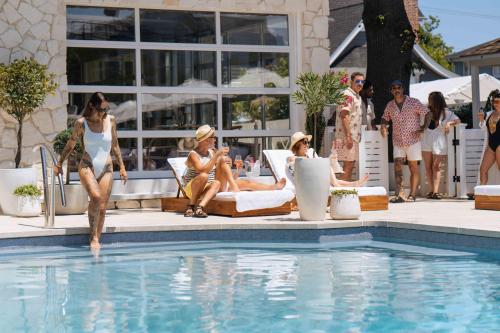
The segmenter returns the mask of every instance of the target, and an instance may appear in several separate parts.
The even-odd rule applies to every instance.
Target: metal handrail
[[[56,165],[57,164],[57,160],[54,153],[49,147],[44,144],[39,144],[33,149],[40,148],[40,153],[42,165],[43,184],[44,194],[44,212],[45,222],[44,227],[54,227],[55,211],[55,190],[56,176],[58,180],[60,188],[61,202],[63,206],[66,206],[66,199],[65,195],[63,179],[61,174],[56,175],[52,170],[51,176],[51,180],[50,201],[49,196],[47,170],[46,151],[48,151],[51,156],[53,164]]]

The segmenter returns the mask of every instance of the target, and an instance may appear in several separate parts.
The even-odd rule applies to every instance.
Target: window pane
[[[224,44],[268,45],[288,45],[288,20],[286,15],[263,15],[247,14],[225,13],[221,13],[221,30]]]
[[[92,7],[77,7],[67,6],[67,39],[82,40],[96,40],[119,41],[135,41],[134,26],[134,9],[116,8]]]
[[[144,130],[193,130],[201,125],[207,124],[216,128],[217,118],[216,114],[217,110],[217,95],[169,94],[143,94],[142,118]]]
[[[70,48],[67,49],[67,66],[68,84],[73,85],[115,85],[120,86],[135,85],[135,61],[134,50],[122,49],[82,48]]]
[[[137,138],[119,138],[118,140],[123,160],[127,171],[138,171],[137,144]],[[113,167],[114,171],[119,171],[119,166],[116,161],[113,155]]]
[[[189,152],[194,146],[194,138],[143,138],[143,169],[151,171],[154,170],[171,170],[171,168],[167,161],[168,158],[175,157],[180,157],[187,156]]]
[[[109,103],[110,107],[109,114],[115,116],[118,130],[137,130],[136,111],[136,94],[124,94],[106,93],[105,96]],[[68,124],[71,124],[82,114],[87,102],[90,98],[92,94],[90,93],[69,93],[69,101],[67,109],[68,111]]]
[[[142,60],[142,77],[143,85],[148,86],[176,86],[197,87],[201,88],[208,87],[212,87],[216,85],[216,74],[215,52],[203,51],[173,51],[167,50],[163,51],[157,50],[141,50]]]
[[[269,88],[278,87],[289,87],[289,57],[287,53],[226,52],[222,52],[222,82],[225,87],[265,87]]]
[[[288,137],[227,137],[222,140],[229,144],[230,149],[229,156],[234,160],[235,155],[240,154],[243,160],[250,159],[263,161],[263,156],[262,151],[266,149],[288,149],[290,138]],[[264,160],[264,167],[268,167],[268,166]]]
[[[140,18],[141,42],[185,43],[203,43],[210,44],[215,43],[215,14],[206,12],[193,12],[177,11],[155,10],[150,10],[140,9]]]
[[[256,129],[290,129],[289,112],[289,95],[224,95],[222,100],[223,106],[223,128],[228,130],[241,129],[247,130]]]

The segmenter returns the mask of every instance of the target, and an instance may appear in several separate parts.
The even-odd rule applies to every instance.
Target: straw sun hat
[[[215,128],[211,127],[208,125],[202,125],[196,130],[195,134],[195,138],[197,142],[201,142],[213,136],[215,132]]]
[[[302,132],[297,132],[293,134],[291,138],[290,150],[292,150],[295,145],[296,144],[300,141],[304,139],[306,139],[309,141],[311,141],[312,137],[312,135],[306,135]]]

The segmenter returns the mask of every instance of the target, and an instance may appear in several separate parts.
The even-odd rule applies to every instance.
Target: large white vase
[[[332,195],[331,199],[330,214],[332,219],[340,220],[345,219],[357,219],[360,217],[361,213],[359,198],[357,194],[350,194],[346,195]]]
[[[296,197],[301,219],[308,221],[323,221],[325,218],[325,212],[329,195],[330,179],[330,163],[329,159],[323,158],[297,158],[295,161],[294,181],[296,190]]]
[[[31,167],[29,168],[5,169],[0,169],[0,207],[2,210],[3,214],[10,215],[16,215],[17,211],[17,197],[13,193],[16,188],[23,185],[31,184],[36,185],[37,177],[35,168]]]
[[[56,186],[55,201],[55,215],[67,215],[82,214],[86,212],[88,207],[88,196],[87,192],[84,187],[80,184],[65,184],[64,188],[66,199],[66,206],[62,206],[60,188],[58,185]]]

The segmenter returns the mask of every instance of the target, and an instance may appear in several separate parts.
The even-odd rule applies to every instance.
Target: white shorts
[[[434,155],[447,155],[447,138],[445,134],[441,128],[437,128],[433,130],[426,129],[423,134],[421,146],[422,146],[422,151],[430,152]]]
[[[421,148],[421,144],[420,141],[408,147],[402,147],[394,146],[393,152],[393,156],[395,159],[398,158],[405,158],[409,161],[418,161],[422,160]]]

